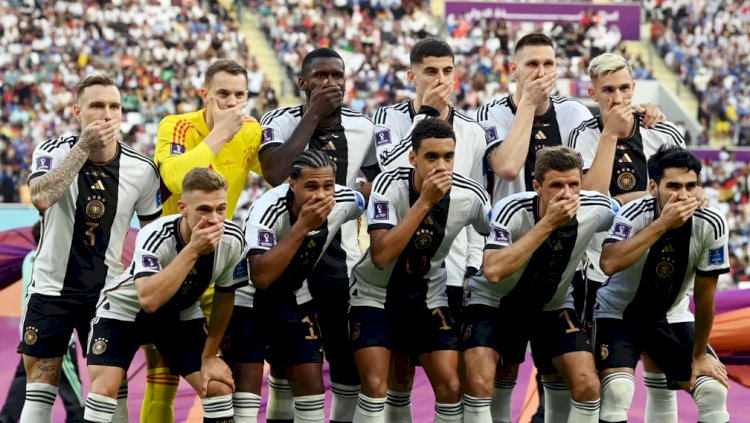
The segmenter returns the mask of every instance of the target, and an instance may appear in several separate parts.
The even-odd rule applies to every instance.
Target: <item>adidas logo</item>
[[[97,180],[97,182],[92,185],[91,188],[93,190],[101,190],[101,191],[105,190],[105,186],[103,184],[101,180]]]
[[[539,129],[534,137],[534,138],[538,140],[546,140],[547,138],[543,131]]]

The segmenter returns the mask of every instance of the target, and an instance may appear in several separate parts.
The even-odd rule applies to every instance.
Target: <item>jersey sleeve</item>
[[[645,201],[634,201],[621,208],[618,213],[614,216],[611,226],[608,231],[607,238],[602,242],[605,244],[622,241],[632,237],[645,228],[648,223],[644,216],[645,214],[653,213],[652,209],[643,212]]]
[[[189,129],[189,123],[178,116],[167,116],[159,125],[157,143],[154,155],[155,162],[157,163],[162,180],[172,194],[181,194],[181,184],[186,174],[194,168],[208,168],[214,156],[208,145],[202,142],[196,144],[193,138],[196,132]],[[195,148],[187,149],[189,145],[195,145]]]
[[[56,143],[63,142],[60,138],[56,140],[49,140],[38,145],[32,153],[32,161],[30,170],[29,181],[50,171],[60,166],[66,155],[69,150],[60,147],[56,148],[54,146]]]
[[[703,246],[696,272],[700,276],[716,276],[726,273],[730,271],[729,259],[727,222],[723,215],[709,210],[700,212],[707,217],[703,230]]]
[[[486,151],[489,152],[498,146],[507,136],[512,125],[514,116],[511,114],[506,115],[498,111],[498,108],[488,104],[479,109],[477,116],[477,120],[485,131]]]
[[[249,145],[253,146],[249,154],[253,156],[249,158],[249,170],[259,175],[262,175],[262,171],[258,153],[262,140],[262,130],[260,125],[253,117],[246,117],[244,119],[242,135],[249,138],[244,145]]]
[[[247,257],[244,257],[245,243],[243,239],[240,235],[240,228],[235,226],[230,231],[238,236],[230,236],[231,243],[229,256],[227,260],[227,265],[215,282],[216,290],[222,292],[231,292],[247,284],[249,280]],[[225,235],[227,232],[227,228],[225,228]]]
[[[276,234],[272,229],[260,223],[260,218],[262,213],[256,213],[260,210],[251,208],[251,213],[248,218],[244,231],[246,244],[247,244],[248,255],[262,254],[273,248],[277,244]],[[255,216],[252,212],[255,211]]]
[[[583,162],[583,170],[586,171],[590,168],[594,160],[598,146],[600,135],[598,129],[592,129],[587,127],[585,122],[570,134],[568,141],[568,145],[581,155]]]
[[[409,164],[407,158],[412,146],[411,137],[412,130],[417,123],[427,117],[425,114],[417,114],[414,118],[407,132],[403,133],[397,128],[391,128],[384,125],[388,122],[375,126],[375,144],[377,151],[377,159],[382,170],[390,170],[400,166],[405,166]]]
[[[156,169],[149,166],[147,173],[144,177],[146,183],[142,185],[141,193],[135,207],[139,220],[144,221],[150,221],[160,216],[162,212],[160,185],[160,178]]]
[[[136,239],[132,262],[133,270],[133,280],[153,275],[161,271],[168,261],[164,249],[159,248],[165,244],[157,241],[161,238],[158,232],[163,228],[159,225],[147,225],[139,231]]]
[[[368,206],[368,231],[379,229],[390,229],[394,227],[399,223],[396,215],[396,210],[394,202],[398,200],[394,195],[382,194],[373,190],[370,196],[370,200]],[[380,177],[388,174],[380,174],[373,184],[375,186],[378,182]],[[396,190],[390,190],[391,193]]]
[[[370,124],[368,119],[368,125],[372,130],[372,136],[368,138],[372,141],[368,145],[366,154],[362,163],[362,168],[367,168],[377,166],[379,165],[377,157],[376,138],[374,134],[374,127]]]
[[[510,213],[516,204],[516,200],[510,197],[506,197],[506,199],[499,201],[491,212],[490,221],[490,233],[486,236],[485,249],[498,249],[510,246],[513,242],[513,235],[520,227],[521,219],[521,211]]]
[[[278,109],[265,114],[261,120],[262,134],[261,146],[260,147],[259,152],[270,146],[278,146],[286,142],[293,132],[296,127],[296,124],[292,124],[286,114],[276,115],[279,113]]]
[[[364,213],[366,203],[363,195],[359,191],[350,190],[354,197],[354,202],[349,201],[347,204],[347,221],[356,219]]]

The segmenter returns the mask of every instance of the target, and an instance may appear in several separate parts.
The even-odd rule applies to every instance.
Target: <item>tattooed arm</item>
[[[111,120],[106,122],[102,121],[96,121],[89,125],[81,134],[78,140],[59,166],[44,174],[29,181],[32,204],[42,213],[54,205],[64,194],[69,188],[77,174],[83,166],[92,150],[100,148],[105,144],[113,140],[119,130],[119,121]]]

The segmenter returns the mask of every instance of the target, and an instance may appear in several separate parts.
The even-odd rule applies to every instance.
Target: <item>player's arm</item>
[[[549,99],[550,93],[556,82],[556,76],[554,71],[538,78],[538,71],[535,70],[524,85],[522,96],[517,108],[512,126],[506,137],[492,153],[491,158],[492,168],[496,175],[506,180],[514,180],[525,162],[528,152],[534,118],[537,107]]]
[[[42,213],[54,205],[63,196],[86,161],[91,151],[100,148],[105,145],[115,142],[119,134],[120,120],[105,121],[97,120],[84,129],[78,140],[59,165],[49,171],[31,179],[29,183],[32,204]]]
[[[265,289],[278,279],[294,257],[307,233],[318,228],[323,224],[333,208],[335,201],[333,197],[329,197],[316,201],[314,197],[302,206],[298,219],[287,234],[274,246],[269,250],[261,254],[253,254],[252,246],[248,259],[250,266],[250,275],[254,286],[259,289]]]
[[[273,186],[278,186],[288,178],[292,161],[306,148],[319,122],[334,113],[343,103],[343,93],[338,85],[329,85],[327,78],[323,83],[313,90],[305,111],[300,121],[288,139],[280,145],[270,145],[260,151],[259,156],[264,178]]]
[[[173,297],[180,287],[199,257],[214,251],[223,233],[223,222],[208,227],[204,217],[193,229],[190,242],[182,250],[169,265],[157,273],[134,279],[139,302],[145,312],[152,313],[156,311]]]
[[[614,228],[621,224],[616,221],[610,233],[610,238],[606,240],[602,247],[602,253],[600,259],[600,268],[605,275],[610,276],[631,266],[645,254],[651,246],[667,232],[684,224],[693,214],[698,207],[698,202],[694,197],[686,200],[677,201],[677,195],[674,193],[661,212],[660,216],[632,237],[621,240],[611,238]],[[632,227],[625,224],[628,228]]]
[[[226,142],[230,141],[241,128],[243,124],[243,112],[246,102],[239,103],[233,107],[222,110],[217,106],[215,98],[209,97],[207,107],[211,108],[214,121],[214,125],[206,138],[188,151],[184,151],[185,138],[193,135],[191,131],[180,130],[179,117],[170,117],[161,122],[159,126],[157,144],[155,154],[155,160],[158,165],[162,180],[172,194],[177,194],[181,192],[181,185],[186,173],[195,168],[207,168]],[[173,145],[177,146],[180,151],[173,151]]]
[[[709,368],[704,370],[706,365],[716,364],[716,359],[706,354],[708,341],[715,315],[715,293],[718,280],[718,275],[706,276],[696,274],[694,286],[695,314],[695,337],[693,351],[693,368],[697,366],[703,370],[690,381],[694,384],[694,378],[701,374],[708,376],[714,377],[726,386],[728,386],[727,376],[725,371],[716,373]]]
[[[612,177],[615,155],[618,139],[631,137],[638,120],[633,118],[633,110],[629,100],[619,105],[614,105],[614,100],[610,98],[606,107],[601,113],[603,128],[592,164],[584,176],[582,188],[586,190],[596,191],[608,196],[609,190],[609,184]]]
[[[377,218],[373,211],[374,203],[369,204],[371,220],[370,226],[376,229],[370,229],[370,251],[373,264],[379,269],[383,269],[396,259],[405,248],[421,222],[433,206],[438,203],[449,190],[452,185],[452,171],[432,169],[423,182],[420,196],[404,216],[396,225],[386,229],[380,229],[372,224],[373,216]]]
[[[559,191],[550,201],[545,216],[517,241],[507,246],[498,249],[492,248],[485,249],[483,259],[483,268],[486,279],[491,283],[496,283],[519,270],[550,235],[553,231],[569,222],[575,215],[580,205],[580,201],[577,195],[567,199],[561,200],[563,191]]]

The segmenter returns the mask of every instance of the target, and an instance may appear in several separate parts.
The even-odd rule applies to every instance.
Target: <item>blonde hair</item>
[[[227,190],[227,182],[219,173],[207,168],[194,168],[187,173],[182,182],[182,193],[199,190],[210,192],[221,190]]]
[[[592,81],[594,81],[601,76],[605,76],[623,69],[627,69],[631,77],[633,73],[632,68],[626,59],[619,55],[608,53],[604,53],[591,60],[588,71],[589,76]]]

